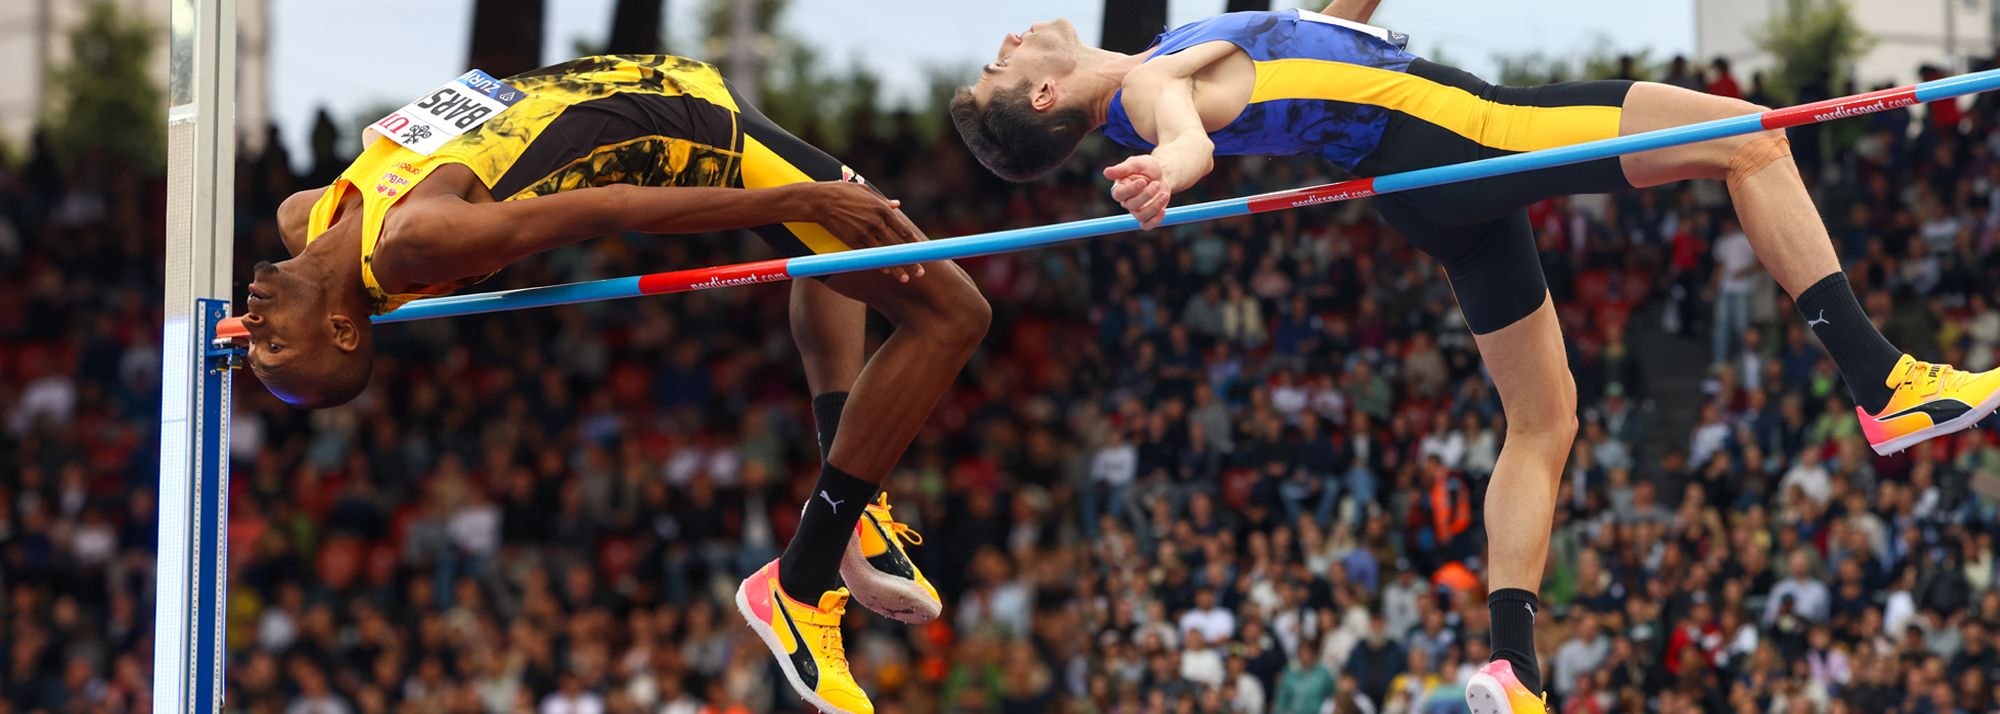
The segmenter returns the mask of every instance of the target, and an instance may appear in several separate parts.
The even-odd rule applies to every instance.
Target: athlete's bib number
[[[475,68],[370,125],[369,130],[378,136],[385,137],[413,151],[428,156],[451,140],[480,126],[520,100],[525,93]]]

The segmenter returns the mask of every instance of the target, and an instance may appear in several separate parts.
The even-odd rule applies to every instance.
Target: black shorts
[[[1547,291],[1526,209],[1535,202],[1556,196],[1613,192],[1631,189],[1617,157],[1577,164],[1383,195],[1372,199],[1384,220],[1444,267],[1472,332],[1485,335],[1518,321],[1540,307]],[[1441,101],[1453,103],[1457,125],[1448,127],[1392,111],[1377,149],[1356,165],[1354,174],[1370,177],[1454,164],[1618,136],[1620,109],[1632,82],[1614,80],[1574,82],[1522,88],[1493,86],[1464,71],[1419,59],[1411,64],[1407,73],[1436,83]]]

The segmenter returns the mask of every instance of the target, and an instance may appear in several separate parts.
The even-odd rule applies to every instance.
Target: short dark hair
[[[1029,102],[1028,83],[1023,82],[1019,87],[996,91],[984,107],[980,107],[969,88],[960,88],[952,98],[949,109],[952,120],[965,143],[979,161],[995,174],[1010,181],[1023,182],[1042,176],[1059,167],[1073,152],[1092,127],[1087,114],[1080,108],[1060,108],[1038,113]]]

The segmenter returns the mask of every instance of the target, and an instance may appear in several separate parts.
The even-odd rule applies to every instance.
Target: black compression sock
[[[823,461],[829,456],[844,406],[849,392],[829,392],[812,398],[812,409]]]
[[[839,567],[856,525],[867,503],[875,498],[879,486],[848,474],[829,464],[823,464],[822,471],[804,509],[799,528],[780,558],[779,582],[787,594],[815,607],[820,593],[839,587]]]
[[[1796,308],[1833,359],[1857,404],[1872,414],[1881,410],[1894,393],[1884,382],[1903,354],[1878,331],[1856,298],[1844,273],[1835,272],[1818,281],[1795,299]]]
[[[1540,671],[1535,648],[1534,630],[1535,614],[1539,604],[1537,595],[1522,589],[1507,588],[1495,591],[1489,595],[1488,603],[1490,616],[1492,660],[1506,659],[1512,666],[1516,677],[1533,692],[1541,693]]]

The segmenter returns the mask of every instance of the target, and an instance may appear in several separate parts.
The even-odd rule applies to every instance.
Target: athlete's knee
[[[969,347],[975,345],[985,337],[990,326],[993,314],[990,303],[968,278],[947,292],[948,296],[940,307],[943,314],[943,323],[952,337]]]
[[[1713,152],[1706,158],[1711,168],[1733,184],[1738,180],[1753,175],[1778,159],[1790,156],[1789,144],[1783,130],[1765,130],[1754,133],[1715,141],[1721,151]],[[1706,121],[1759,114],[1770,111],[1769,107],[1740,99],[1710,96],[1703,104]]]
[[[1724,179],[1733,189],[1739,180],[1755,174],[1779,159],[1791,156],[1783,130],[1767,130],[1749,134],[1706,141],[1669,154],[1679,158],[1681,165],[1680,178]],[[1768,107],[1739,99],[1715,96],[1689,91],[1679,91],[1670,111],[1675,118],[1674,123],[1697,123],[1758,114],[1769,111]]]
[[[885,313],[901,329],[916,330],[930,339],[968,349],[984,338],[992,319],[991,306],[977,287],[963,271],[948,263],[928,264],[928,274],[918,279],[917,290],[894,290],[893,304],[886,306]]]
[[[1572,440],[1579,430],[1580,423],[1576,413],[1574,396],[1564,399],[1551,399],[1549,405],[1520,414],[1508,414],[1508,436],[1522,435],[1540,438],[1544,437],[1566,442]]]
[[[1507,417],[1506,444],[1532,445],[1533,452],[1544,453],[1559,461],[1567,458],[1578,431],[1578,420],[1574,413],[1564,415],[1549,414],[1517,416],[1511,413]]]
[[[1579,430],[1575,385],[1565,370],[1559,382],[1531,403],[1522,405],[1507,405],[1507,440],[1524,439],[1562,448],[1565,452]]]
[[[1782,161],[1790,162],[1792,154],[1789,142],[1782,130],[1770,130],[1744,137],[1734,144],[1722,168],[1725,180],[1729,189],[1734,192],[1743,181]]]

